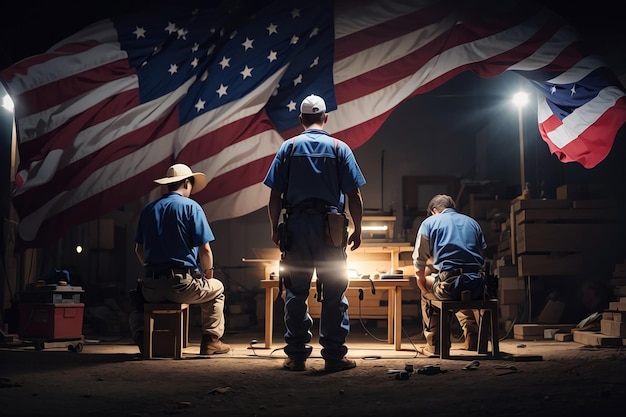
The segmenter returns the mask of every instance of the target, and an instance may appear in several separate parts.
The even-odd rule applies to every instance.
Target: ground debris
[[[231,390],[231,388],[229,387],[218,387],[209,391],[207,394],[223,394]]]

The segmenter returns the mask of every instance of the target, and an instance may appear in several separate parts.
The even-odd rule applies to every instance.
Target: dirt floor
[[[277,331],[272,349],[263,349],[263,327],[228,333],[223,339],[235,348],[229,354],[207,357],[198,356],[199,344],[193,333],[182,359],[143,360],[129,339],[108,340],[86,337],[81,352],[69,352],[66,342],[44,343],[43,350],[37,350],[31,342],[19,340],[0,344],[0,415],[10,417],[31,416],[369,416],[418,415],[422,413],[434,413],[438,416],[580,416],[613,414],[626,407],[626,351],[622,348],[601,348],[582,345],[576,342],[558,342],[551,340],[521,341],[510,338],[500,341],[500,357],[494,358],[462,351],[460,343],[453,343],[452,359],[442,360],[418,354],[415,349],[423,344],[418,332],[405,336],[400,352],[385,341],[386,328],[367,331],[355,324],[349,339],[349,356],[357,361],[357,368],[333,374],[325,374],[318,343],[304,373],[283,370],[282,336]],[[415,370],[404,378],[397,374],[408,366]],[[430,375],[419,372],[426,369],[437,370],[441,372]],[[465,369],[475,360],[479,361],[473,369]],[[251,346],[253,338],[260,342]]]

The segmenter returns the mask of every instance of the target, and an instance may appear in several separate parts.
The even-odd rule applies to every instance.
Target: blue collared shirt
[[[143,245],[145,266],[148,271],[156,271],[176,267],[187,267],[201,270],[198,258],[198,246],[211,242],[215,239],[205,214],[200,205],[192,199],[183,196],[176,192],[169,192],[159,199],[147,204],[141,211],[135,238],[136,243]]]
[[[325,131],[321,129],[308,129],[294,139],[283,142],[272,163],[264,180],[264,184],[270,188],[285,193],[288,205],[294,206],[306,200],[312,199],[325,201],[330,205],[343,210],[343,194],[362,186],[366,183],[365,179],[357,163],[352,151],[346,143],[332,137]]]
[[[466,215],[462,214],[451,208],[447,208],[438,214],[430,216],[423,221],[418,229],[413,257],[415,267],[422,271],[429,257],[433,257],[433,264],[440,272],[461,267],[482,268],[484,260],[481,252],[487,247],[482,230],[478,222]]]

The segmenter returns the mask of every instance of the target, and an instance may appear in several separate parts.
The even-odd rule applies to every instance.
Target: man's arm
[[[423,292],[430,292],[434,280],[430,275],[432,271],[431,271],[428,263],[431,258],[430,242],[429,239],[418,232],[416,240],[416,247],[413,254],[415,272],[418,288]]]
[[[213,271],[214,273],[213,267],[214,267],[212,250],[208,241],[198,247],[199,251],[199,260],[204,273],[204,277],[208,279],[213,278]]]
[[[143,252],[143,244],[136,243],[135,248],[135,253],[142,267],[143,265],[144,267],[145,263]]]
[[[415,272],[416,277],[417,281],[417,284],[421,292],[428,292],[428,287],[425,272],[424,270],[418,270],[416,267]]]
[[[348,246],[352,245],[350,249],[353,251],[359,247],[361,243],[362,224],[363,212],[363,202],[359,186],[353,190],[346,193],[348,200],[348,205],[350,213],[354,226],[354,230],[348,240]]]
[[[280,215],[282,207],[282,201],[280,192],[272,189],[270,195],[268,206],[268,213],[270,222],[271,232],[271,238],[274,243],[278,248],[279,245],[279,240],[278,225],[280,221]]]

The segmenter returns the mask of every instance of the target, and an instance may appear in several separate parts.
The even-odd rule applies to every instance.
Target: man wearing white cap
[[[147,204],[141,211],[135,238],[135,252],[145,271],[142,286],[143,297],[147,302],[154,303],[167,302],[197,304],[201,305],[202,336],[200,354],[205,355],[227,353],[231,347],[220,340],[225,332],[224,305],[224,285],[213,276],[214,269],[213,256],[210,244],[215,239],[204,212],[199,204],[189,197],[205,188],[208,182],[205,174],[193,172],[186,164],[176,164],[169,167],[166,177],[154,181],[167,186],[168,192],[158,199]],[[139,335],[134,338],[141,348],[142,337]]]
[[[310,95],[301,102],[299,119],[304,131],[280,146],[263,183],[271,189],[268,209],[272,241],[281,248],[282,256],[280,279],[285,289],[285,351],[287,358],[283,366],[291,371],[305,371],[307,358],[311,355],[312,321],[307,304],[313,273],[317,276],[318,299],[321,303],[319,342],[322,347],[321,354],[325,362],[325,371],[334,372],[354,368],[357,362],[346,357],[348,349],[345,343],[350,330],[347,299],[345,293],[349,283],[346,265],[346,247],[350,245],[352,251],[360,246],[363,205],[360,189],[366,182],[349,145],[332,137],[323,129],[328,119],[325,100],[316,95]],[[345,196],[354,227],[352,234],[347,236],[347,218],[345,214]],[[337,234],[330,219],[339,219]],[[284,215],[282,223],[280,217],[282,211]]]

